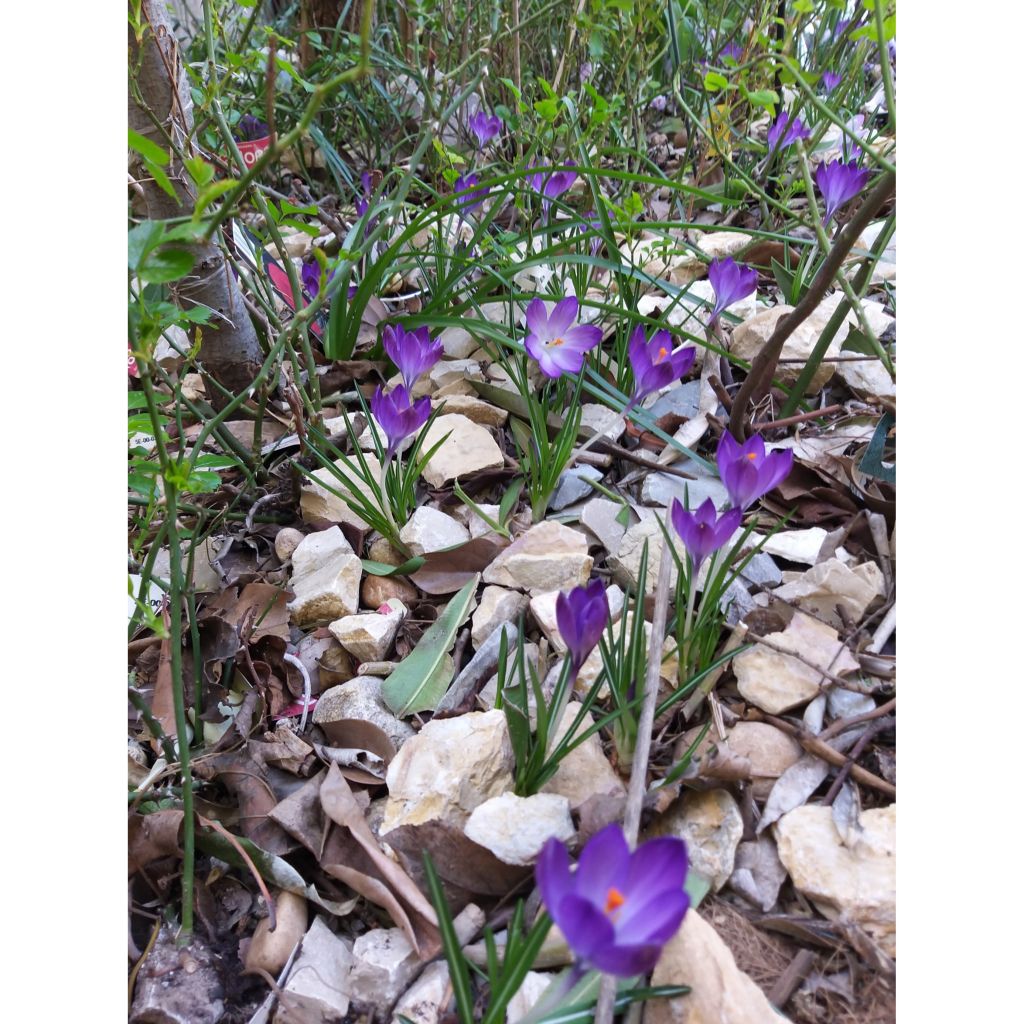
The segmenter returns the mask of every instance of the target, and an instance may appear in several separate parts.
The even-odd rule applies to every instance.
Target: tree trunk
[[[205,305],[213,311],[209,322],[201,327],[200,362],[204,371],[235,396],[251,385],[263,361],[260,345],[235,277],[218,243],[208,242],[188,246],[196,259],[191,273],[174,286],[174,300],[184,309]],[[192,103],[189,85],[171,28],[164,0],[142,0],[145,35],[140,48],[130,25],[128,34],[129,74],[137,92],[129,88],[128,109],[129,127],[166,149],[166,140],[154,119],[164,128],[184,154],[192,155],[191,136],[193,126]],[[180,205],[142,172],[140,176],[148,215],[152,220],[191,216],[194,210],[195,185],[172,151],[170,164],[165,168],[180,201]],[[221,408],[230,400],[217,393],[208,396],[214,408]],[[193,343],[197,327],[193,325],[188,332]]]

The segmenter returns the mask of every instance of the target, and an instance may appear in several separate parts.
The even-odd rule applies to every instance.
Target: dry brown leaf
[[[129,849],[129,874],[133,874],[153,861],[166,857],[180,858],[183,854],[180,842],[184,816],[182,810],[168,809],[144,815],[133,813],[129,816],[128,827]]]
[[[453,593],[459,590],[477,573],[486,569],[497,556],[510,542],[505,538],[493,534],[475,538],[460,546],[446,551],[432,552],[424,556],[424,565],[408,578],[426,593],[437,595]]]
[[[330,825],[324,815],[319,794],[321,785],[326,776],[326,770],[322,770],[312,777],[300,788],[283,799],[269,812],[269,816],[308,850],[320,862]]]
[[[349,831],[371,860],[376,871],[410,912],[417,940],[409,938],[422,956],[432,955],[441,947],[436,915],[433,908],[404,870],[384,854],[366,821],[363,809],[356,800],[339,767],[332,763],[320,790],[321,803],[326,814],[331,820]]]
[[[295,843],[280,826],[269,817],[269,813],[279,802],[267,779],[266,769],[254,759],[247,749],[236,751],[218,754],[209,759],[196,761],[195,772],[198,777],[218,780],[234,795],[239,805],[240,817],[239,822],[243,835],[269,853],[284,855],[295,849]]]

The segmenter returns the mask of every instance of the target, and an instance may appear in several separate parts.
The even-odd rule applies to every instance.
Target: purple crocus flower
[[[736,42],[731,42],[722,49],[719,55],[720,61],[724,62],[728,57],[738,64],[742,58],[743,52],[741,47]]]
[[[527,175],[524,179],[531,189],[543,196],[545,212],[549,208],[551,201],[565,192],[571,187],[578,177],[577,173],[569,170],[550,172],[549,168],[537,168],[534,164],[531,168],[534,173]],[[570,166],[575,166],[575,160],[569,159],[564,162]]]
[[[660,837],[647,841],[631,853],[620,825],[612,823],[594,836],[582,851],[576,872],[571,874],[567,847],[557,839],[549,838],[536,863],[536,880],[547,910],[577,957],[578,968],[595,969],[620,977],[629,977],[653,970],[665,944],[675,935],[691,902],[683,887],[688,867],[686,843],[677,837]]]
[[[698,569],[704,559],[727,543],[742,521],[742,511],[738,508],[732,508],[718,516],[712,499],[707,498],[696,511],[689,511],[675,498],[672,503],[670,515],[673,524],[692,560],[694,573]]]
[[[436,364],[443,354],[443,346],[440,339],[430,339],[429,330],[425,325],[407,332],[400,324],[386,326],[383,331],[382,342],[387,355],[400,371],[406,388],[411,390],[417,378]]]
[[[470,189],[474,189],[467,196],[457,202],[460,212],[464,215],[480,206],[489,193],[489,188],[473,188],[479,183],[479,178],[476,174],[458,175],[452,188],[456,193]]]
[[[469,120],[469,128],[477,138],[481,150],[490,142],[499,135],[503,127],[503,121],[496,115],[488,116],[481,107]]]
[[[815,171],[814,177],[825,203],[825,214],[824,221],[826,225],[835,213],[862,190],[870,175],[869,168],[860,168],[852,161],[833,160],[819,164]]]
[[[778,148],[780,150],[786,148],[797,140],[809,138],[811,134],[799,118],[791,118],[787,112],[781,112],[768,130],[767,140],[770,153]]]
[[[821,81],[825,89],[826,93],[833,91],[841,82],[841,77],[838,73],[831,70],[825,70],[821,76]]]
[[[793,462],[793,450],[778,451],[766,456],[764,441],[760,435],[754,434],[742,445],[727,431],[722,435],[716,454],[716,459],[720,477],[729,495],[733,507],[739,510],[745,510],[755,501],[776,487],[790,472]]]
[[[242,115],[237,125],[235,137],[236,141],[253,141],[264,138],[268,135],[269,131],[267,124],[250,114]]]
[[[578,673],[581,667],[598,643],[610,616],[610,611],[605,586],[600,580],[595,579],[586,587],[576,587],[567,594],[559,593],[556,602],[556,619],[559,631],[569,651],[574,673]]]
[[[320,266],[315,257],[307,257],[303,262],[300,273],[301,283],[311,299],[315,299],[319,293],[321,276]],[[331,268],[327,274],[327,283],[331,280],[336,272],[336,268]]]
[[[578,300],[574,297],[567,297],[558,302],[549,315],[545,304],[539,297],[532,300],[526,311],[527,334],[524,343],[528,354],[537,360],[543,373],[550,378],[556,378],[567,372],[578,373],[581,369],[587,352],[600,343],[602,336],[601,329],[593,325],[575,324],[579,310]]]
[[[756,291],[758,275],[756,270],[737,263],[730,257],[712,261],[708,269],[708,277],[714,290],[716,301],[707,325],[712,325],[726,307],[742,299]]]
[[[384,431],[388,439],[386,459],[392,458],[403,441],[422,427],[430,416],[431,408],[430,398],[425,396],[412,403],[408,390],[402,385],[398,385],[390,393],[386,393],[379,386],[371,400],[371,412]]]
[[[369,172],[363,172],[361,176],[361,183],[363,188],[363,192],[362,196],[358,197],[355,202],[355,208],[358,216],[362,217],[367,211],[369,207],[369,199],[372,193],[372,180]]]
[[[581,226],[577,229],[580,234],[590,231],[594,231],[599,232],[602,226],[600,218],[595,211],[591,210],[581,216]],[[591,239],[590,244],[590,256],[596,257],[604,244],[604,240],[599,234]]]
[[[656,330],[648,343],[643,325],[638,325],[633,332],[628,344],[628,354],[634,377],[634,390],[626,408],[634,407],[648,395],[678,380],[688,372],[694,361],[697,350],[692,346],[684,347],[673,353],[673,336],[665,329]]]
[[[667,106],[668,101],[667,96],[663,94],[659,94],[650,100],[650,108],[660,113],[664,112]]]

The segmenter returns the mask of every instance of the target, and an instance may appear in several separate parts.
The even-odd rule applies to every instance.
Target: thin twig
[[[754,359],[746,379],[735,397],[728,428],[737,440],[745,441],[747,432],[747,412],[755,396],[768,390],[784,344],[793,333],[817,308],[845,258],[861,234],[894,191],[896,178],[895,172],[886,172],[868,195],[854,216],[837,237],[828,256],[823,262],[804,296],[790,314],[781,318],[771,336]]]
[[[637,736],[624,817],[623,829],[629,847],[635,848],[638,835],[644,795],[647,790],[647,775],[658,690],[661,661],[661,650],[667,617],[670,590],[671,549],[667,542],[662,547],[644,686],[643,701],[637,729]],[[606,974],[602,979],[598,1002],[595,1011],[594,1024],[611,1024],[615,992],[615,978]]]

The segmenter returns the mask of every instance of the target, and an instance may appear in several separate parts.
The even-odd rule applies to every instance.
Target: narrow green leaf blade
[[[450,601],[444,613],[423,635],[418,645],[399,665],[383,685],[382,696],[394,714],[401,717],[421,711],[433,711],[446,691],[450,680],[445,669],[445,657],[454,642],[456,633],[467,617],[480,576],[476,573]]]

